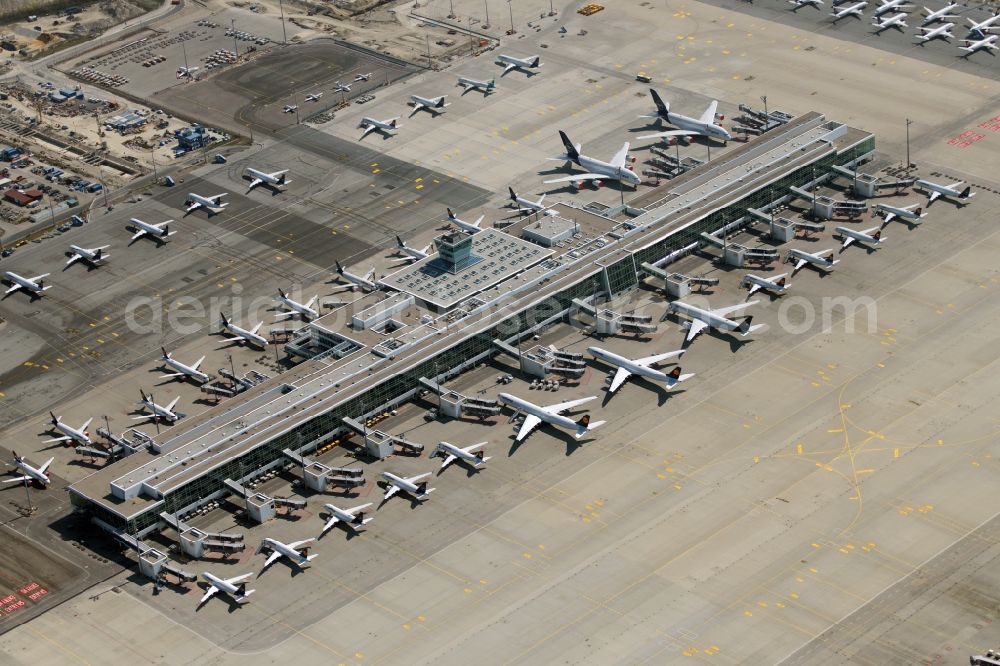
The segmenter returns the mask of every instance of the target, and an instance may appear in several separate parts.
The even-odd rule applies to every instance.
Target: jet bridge
[[[203,531],[188,525],[172,514],[162,512],[159,517],[165,522],[176,530],[181,549],[186,555],[195,559],[201,559],[208,552],[218,552],[228,556],[245,550],[244,535],[232,533],[212,533]]]
[[[343,420],[346,425],[354,430],[365,438],[366,450],[369,455],[378,459],[384,459],[395,452],[393,447],[397,447],[412,455],[420,455],[424,449],[424,445],[411,441],[404,437],[391,435],[382,431],[369,429],[365,425],[350,417],[344,417]]]
[[[842,166],[834,165],[830,167],[835,177],[847,178],[852,181],[852,189],[855,194],[864,198],[872,198],[881,190],[887,190],[900,191],[911,187],[916,183],[916,178],[909,178],[885,181],[871,175],[854,171]]]
[[[137,551],[139,555],[138,559],[139,569],[142,574],[151,580],[158,581],[166,574],[172,575],[182,582],[194,582],[198,579],[196,575],[185,571],[171,564],[164,553],[127,534],[120,532],[113,532],[114,536],[128,547]]]
[[[628,333],[636,335],[651,334],[656,332],[658,326],[652,322],[652,317],[615,312],[609,309],[599,309],[590,304],[578,299],[573,299],[573,305],[595,318],[595,332],[601,335],[617,335],[623,333]],[[642,267],[650,266],[650,274],[663,274],[663,271],[645,263]]]
[[[282,452],[285,457],[291,460],[302,468],[302,482],[308,488],[317,492],[326,492],[329,486],[347,489],[360,487],[364,485],[363,470],[359,468],[334,468],[296,453],[286,448]]]
[[[460,418],[464,416],[471,416],[485,419],[500,413],[501,407],[497,401],[466,396],[450,389],[445,388],[434,381],[422,376],[419,380],[421,385],[434,392],[439,396],[439,409],[442,414],[451,418]],[[516,358],[516,350],[513,351]]]

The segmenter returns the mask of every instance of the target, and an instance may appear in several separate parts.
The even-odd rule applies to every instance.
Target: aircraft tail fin
[[[169,356],[168,352],[166,351],[165,347],[161,346],[161,350],[164,358],[168,358]]]
[[[404,242],[401,239],[398,235],[396,235],[397,245],[400,248],[404,248],[405,246]]]
[[[540,56],[536,56],[533,60],[530,65],[531,68],[536,68],[540,66]]]
[[[877,242],[881,240],[882,229],[878,229],[872,234],[872,238]]]
[[[752,324],[753,316],[751,315],[746,317],[740,325],[737,330],[742,336],[746,336],[750,333],[752,329],[757,328],[750,325]]]
[[[605,423],[605,421],[591,421],[590,414],[584,414],[577,422],[578,427],[575,434],[577,439],[581,438],[586,433],[599,427]]]
[[[559,134],[566,150],[566,156],[574,162],[579,162],[580,154],[577,147],[572,143],[564,131],[559,130]]]
[[[279,176],[277,183],[282,185],[285,184],[287,175],[288,174],[284,173]]]
[[[220,310],[220,316],[223,327],[224,328],[228,328],[229,324],[229,322],[226,316]]]
[[[508,187],[510,199],[515,202],[517,198],[517,196],[512,187]]]
[[[416,484],[417,493],[420,495],[424,495],[427,494],[427,487],[428,483],[425,481]]]
[[[669,105],[663,101],[655,90],[651,88],[649,91],[659,114],[664,115],[669,114]]]
[[[57,423],[59,420],[54,414],[51,410],[49,413],[50,413],[51,420],[53,424]]]
[[[962,191],[959,196],[959,198],[964,199],[969,198],[971,193],[971,186],[966,186]]]
[[[439,97],[435,105],[434,104],[434,108],[443,108],[446,106],[445,101],[445,96],[440,96],[442,97]]]
[[[336,268],[337,273],[343,275],[344,271],[343,267],[339,264],[339,260],[335,260]]]
[[[779,286],[785,286],[787,278],[786,277],[782,277],[775,282]]]

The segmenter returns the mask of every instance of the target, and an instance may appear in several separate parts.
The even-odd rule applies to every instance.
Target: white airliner
[[[298,315],[309,321],[320,318],[319,312],[313,307],[318,299],[318,295],[314,295],[310,300],[303,304],[292,299],[284,292],[279,288],[278,290],[279,296],[277,300],[282,304],[289,309],[289,311],[280,313],[275,316],[279,318],[290,317]]]
[[[283,109],[284,114],[285,113],[293,113],[297,111],[298,107],[298,105],[285,105]]]
[[[997,35],[990,35],[978,40],[966,40],[965,46],[958,47],[962,50],[966,52],[966,57],[982,49],[992,50],[996,50],[999,48],[996,44],[997,40],[1000,39]]]
[[[591,346],[586,349],[593,357],[617,368],[616,372],[608,390],[609,394],[614,394],[630,376],[635,375],[666,384],[667,388],[671,388],[695,375],[694,373],[682,374],[680,366],[675,366],[671,372],[656,370],[652,366],[672,358],[679,358],[685,350],[678,350],[636,359],[631,359],[614,353],[596,346]]]
[[[954,3],[950,3],[938,10],[933,11],[925,6],[924,9],[927,13],[921,25],[927,25],[936,21],[958,18],[958,15],[948,14],[952,11],[958,8],[960,4]]]
[[[94,418],[89,418],[78,428],[74,428],[62,422],[60,417],[55,416],[53,412],[50,411],[51,422],[52,428],[62,434],[62,436],[46,440],[42,443],[67,442],[74,441],[86,446],[91,446],[93,443],[89,436],[87,429]]]
[[[511,56],[500,54],[494,64],[502,65],[506,66],[501,76],[502,77],[516,69],[522,71],[530,77],[535,75],[539,72],[531,70],[537,70],[541,65],[540,56],[534,56],[527,58],[518,58]]]
[[[96,248],[85,248],[70,244],[70,252],[66,253],[70,257],[66,264],[68,266],[78,261],[82,261],[93,266],[97,266],[108,258],[110,254],[105,254],[104,250],[110,247],[110,245],[101,246]]]
[[[518,195],[509,186],[509,198],[515,208],[517,208],[520,214],[528,214],[545,211],[544,201],[546,194],[542,194],[537,201],[532,201]]]
[[[924,191],[928,197],[928,206],[939,198],[943,197],[947,199],[957,200],[961,202],[966,202],[976,195],[971,190],[971,186],[966,186],[962,189],[960,189],[964,184],[963,180],[949,185],[943,185],[925,180],[917,180],[915,184],[916,188]]]
[[[263,185],[279,191],[281,187],[292,182],[285,177],[289,170],[282,170],[270,173],[264,172],[248,167],[246,172],[252,179],[248,187],[247,192],[248,193],[258,186]]]
[[[885,240],[881,235],[881,226],[858,231],[844,227],[836,227],[835,231],[840,234],[843,239],[843,243],[841,247],[841,251],[856,241],[871,246],[875,246],[879,245]]]
[[[397,242],[397,252],[405,256],[404,260],[408,262],[417,261],[423,259],[429,256],[429,252],[432,247],[431,243],[427,244],[423,249],[419,249],[407,246],[397,234],[396,238]]]
[[[751,325],[753,317],[748,316],[731,319],[729,315],[759,303],[759,301],[750,301],[736,305],[708,310],[677,300],[668,304],[667,312],[685,315],[691,319],[687,327],[685,343],[689,343],[698,335],[706,329],[712,329],[730,332],[737,332],[744,337],[767,327],[763,324]]]
[[[453,224],[469,234],[474,234],[481,230],[480,225],[485,216],[481,215],[475,222],[466,222],[456,217],[450,208],[447,208],[448,219]]]
[[[354,76],[354,82],[368,81],[372,75],[372,73],[360,73]]]
[[[1000,12],[980,22],[977,22],[970,18],[967,19],[971,25],[969,29],[970,33],[974,33],[983,36],[989,31],[996,30],[1000,30],[1000,26],[994,25],[1000,18]]]
[[[904,13],[899,13],[893,16],[881,19],[879,18],[875,18],[872,25],[876,27],[876,34],[880,33],[884,30],[890,28],[898,28],[901,32],[903,28],[907,28],[908,24],[904,21],[908,14]]]
[[[305,96],[305,101],[309,102],[313,102],[317,101],[322,98],[324,94],[323,92],[318,92],[320,93],[316,93],[310,94]]]
[[[868,4],[867,0],[863,0],[838,10],[833,11],[830,15],[834,17],[834,23],[848,16],[854,16],[860,19],[863,15],[863,10]]]
[[[329,513],[329,517],[325,523],[321,533],[321,536],[338,524],[342,524],[352,531],[357,532],[359,528],[371,521],[373,518],[365,518],[363,510],[371,506],[371,502],[348,509],[341,509],[329,503],[323,505]]]
[[[375,270],[374,266],[365,276],[359,276],[350,272],[345,269],[335,259],[336,267],[336,272],[350,284],[344,285],[339,289],[355,289],[359,287],[364,290],[373,291],[379,291],[378,285],[372,281],[375,274]]]
[[[33,467],[22,457],[13,452],[14,460],[10,464],[22,472],[22,476],[15,478],[2,480],[6,483],[33,482],[43,487],[48,486],[51,481],[47,473],[47,470],[55,458],[51,458],[38,468]]]
[[[281,557],[286,557],[300,569],[304,569],[310,566],[309,562],[319,556],[316,554],[309,555],[307,546],[316,540],[311,538],[286,544],[276,539],[270,538],[264,538],[257,552],[269,550],[270,554],[265,562],[262,570],[266,569]]]
[[[955,37],[949,30],[956,25],[953,23],[945,23],[935,28],[921,27],[919,29],[925,32],[916,36],[924,42],[932,40],[939,37],[946,40]]]
[[[496,83],[494,78],[487,81],[482,81],[460,76],[458,79],[458,85],[462,85],[464,89],[462,93],[463,96],[471,90],[478,90],[484,94],[484,96],[489,96],[496,88]]]
[[[918,204],[914,204],[904,207],[898,207],[880,203],[876,203],[876,209],[884,212],[884,225],[890,222],[897,217],[910,221],[915,222],[927,215],[922,212],[922,207]]]
[[[637,187],[641,181],[640,176],[626,166],[629,143],[625,142],[622,147],[608,163],[584,155],[580,152],[581,144],[573,144],[564,131],[560,130],[559,134],[566,149],[565,155],[551,159],[559,161],[569,161],[585,169],[587,173],[571,175],[544,181],[547,184],[566,182],[582,183],[584,181],[593,181],[599,185],[602,181],[610,179]]]
[[[337,80],[334,90],[342,92],[351,92],[351,84],[345,84]]]
[[[221,323],[223,329],[235,334],[236,337],[226,338],[226,341],[231,342],[248,343],[264,349],[268,344],[268,341],[262,336],[258,334],[263,322],[258,323],[254,328],[250,330],[244,329],[230,322],[225,315],[220,312]]]
[[[384,135],[388,136],[392,136],[395,131],[401,127],[397,123],[399,118],[395,117],[382,121],[367,117],[363,117],[358,127],[363,128],[363,132],[360,138],[362,139],[370,133],[374,131],[378,131]]]
[[[229,595],[237,604],[243,604],[249,601],[248,597],[256,590],[253,589],[247,590],[245,581],[249,578],[253,576],[253,572],[227,579],[222,579],[204,571],[201,576],[210,584],[208,589],[199,602],[199,607],[215,594],[219,592],[223,592]]]
[[[829,272],[839,260],[833,260],[832,257],[834,253],[834,249],[828,249],[813,253],[807,252],[803,250],[793,248],[786,254],[785,263],[790,263],[793,258],[796,262],[791,274],[793,276],[802,268],[808,264],[812,265],[824,272]]]
[[[444,457],[444,461],[439,469],[443,470],[449,465],[457,460],[461,460],[471,465],[477,470],[483,467],[490,457],[485,456],[481,448],[489,442],[482,442],[462,448],[453,445],[447,442],[441,441],[437,446],[431,457],[439,456]]]
[[[5,292],[4,297],[5,297],[19,290],[23,290],[34,297],[39,296],[45,291],[51,289],[51,285],[44,285],[44,278],[50,275],[48,273],[29,278],[24,277],[12,272],[4,272],[5,281],[12,285]]]
[[[789,3],[794,5],[793,11],[796,11],[800,8],[806,6],[811,6],[816,7],[818,10],[820,5],[824,4],[823,0],[788,0]]]
[[[668,103],[665,103],[654,89],[650,89],[649,91],[656,107],[656,113],[640,116],[644,118],[660,119],[680,129],[665,131],[638,137],[640,139],[646,139],[672,137],[703,136],[719,139],[726,142],[732,138],[730,133],[717,123],[716,117],[718,102],[714,99],[700,117],[696,119],[670,112]]]
[[[884,0],[874,11],[872,16],[877,17],[890,11],[903,12],[907,12],[913,9],[914,5],[908,4],[909,0]]]
[[[230,204],[222,202],[222,198],[227,195],[224,193],[206,197],[193,193],[189,193],[185,205],[187,206],[186,214],[200,208],[205,208],[210,214],[217,214]]]
[[[176,422],[181,417],[173,410],[179,400],[179,396],[174,398],[168,405],[164,406],[158,405],[154,400],[152,395],[148,396],[140,389],[141,400],[137,403],[147,410],[151,413],[136,417],[132,417],[133,420],[153,420],[162,419],[172,423]]]
[[[210,380],[209,375],[199,370],[200,366],[206,357],[204,355],[191,365],[186,364],[173,358],[172,355],[161,346],[162,355],[161,360],[166,366],[177,371],[173,373],[161,375],[161,379],[184,379],[189,377],[203,384]]]
[[[389,499],[401,491],[421,502],[427,498],[434,488],[427,488],[427,482],[420,480],[432,475],[430,472],[410,477],[401,477],[386,471],[382,473],[382,477],[386,480],[387,484],[384,496],[384,501]]]
[[[792,285],[786,281],[787,272],[768,278],[752,274],[748,274],[744,275],[741,281],[741,286],[749,286],[748,298],[759,291],[764,290],[774,294],[781,295]]]
[[[169,220],[159,223],[148,223],[136,218],[131,218],[130,223],[138,229],[131,239],[131,243],[144,236],[148,236],[160,243],[166,242],[163,239],[178,232],[170,231],[168,225],[174,220]]]
[[[186,77],[191,78],[195,72],[199,70],[199,67],[179,67],[177,70],[177,78],[184,78]]]
[[[450,105],[445,102],[446,94],[435,98],[427,98],[416,95],[411,95],[411,105],[414,107],[410,114],[410,118],[419,111],[425,109],[435,116],[442,112],[440,110]]]
[[[528,401],[506,393],[499,393],[498,398],[501,402],[515,410],[514,418],[521,413],[525,414],[524,420],[514,440],[520,442],[543,422],[555,426],[573,431],[576,438],[579,439],[589,432],[603,425],[605,421],[591,422],[589,414],[585,414],[576,422],[561,413],[596,399],[597,395],[580,399],[568,401],[546,406],[540,406]]]

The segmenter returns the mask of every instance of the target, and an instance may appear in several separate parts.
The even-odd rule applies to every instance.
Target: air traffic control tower
[[[564,220],[538,225],[538,216],[502,231],[490,227],[470,236],[455,232],[437,239],[437,253],[378,280],[382,288],[307,325],[302,338],[285,347],[303,361],[290,370],[200,414],[185,419],[153,440],[151,446],[105,467],[68,487],[72,503],[107,529],[141,536],[162,526],[161,513],[184,515],[229,493],[226,479],[243,484],[291,463],[283,450],[306,455],[350,431],[344,418],[361,421],[406,403],[421,390],[421,378],[441,383],[501,352],[497,342],[512,346],[525,336],[565,319],[575,301],[615,295],[633,289],[649,276],[642,265],[664,267],[700,246],[703,234],[737,230],[753,221],[749,209],[763,211],[836,174],[834,167],[851,167],[871,159],[876,144],[873,135],[810,112],[631,200],[630,218],[612,219],[559,203],[552,212]]]

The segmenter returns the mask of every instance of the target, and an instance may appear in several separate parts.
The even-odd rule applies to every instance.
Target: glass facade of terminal
[[[510,338],[529,331],[557,312],[571,308],[573,299],[585,299],[603,290],[605,278],[614,294],[636,287],[640,264],[659,260],[667,254],[696,241],[701,233],[716,230],[747,215],[746,208],[764,208],[772,201],[787,194],[787,187],[805,185],[823,174],[830,166],[847,164],[874,151],[874,137],[869,137],[851,149],[828,155],[747,196],[735,204],[711,214],[677,233],[614,262],[603,269],[595,265],[593,275],[520,313],[512,314],[480,333],[472,335],[427,361],[411,367],[355,397],[234,459],[227,461],[166,496],[162,502],[151,502],[149,508],[127,524],[114,513],[72,494],[74,503],[81,506],[89,505],[95,516],[114,527],[135,534],[155,524],[161,512],[173,513],[195,505],[221,490],[224,480],[251,477],[256,471],[281,459],[285,448],[297,450],[309,443],[332,439],[345,430],[343,417],[360,418],[381,409],[396,405],[420,386],[420,377],[434,377],[497,352],[492,340]]]

